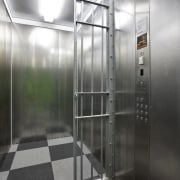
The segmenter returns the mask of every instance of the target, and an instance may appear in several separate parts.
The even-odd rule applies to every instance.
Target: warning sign
[[[144,17],[144,18],[138,21],[136,25],[136,31],[137,35],[143,34],[147,32],[147,17]]]

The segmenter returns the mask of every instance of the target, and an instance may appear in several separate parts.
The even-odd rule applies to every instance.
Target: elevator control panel
[[[148,123],[149,113],[149,82],[148,71],[143,59],[143,62],[139,62],[139,58],[138,60],[137,58],[138,62],[136,64],[136,119],[141,121],[145,121],[143,122]]]
[[[149,97],[150,77],[150,62],[149,53],[148,32],[143,32],[139,34],[138,32],[136,35],[136,59],[136,90],[135,88],[136,94],[135,101],[136,107],[135,105],[136,113],[136,118],[137,122],[141,123],[148,124],[149,120]],[[143,29],[147,30],[147,27]]]

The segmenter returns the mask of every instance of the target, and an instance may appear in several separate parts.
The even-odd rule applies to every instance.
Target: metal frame
[[[43,27],[45,28],[59,30],[72,32],[74,31],[73,24],[65,22],[61,22],[61,25],[56,24],[52,23],[54,24],[49,23],[36,21],[24,19],[18,18],[12,18],[12,22],[18,24],[27,25],[39,27]]]
[[[115,66],[114,49],[114,0],[109,0],[109,4],[108,15],[107,20],[108,18],[108,23],[110,28],[108,30],[107,50],[108,54],[107,53],[108,61],[108,78],[109,92],[109,97],[107,105],[109,109],[109,118],[108,123],[106,127],[107,132],[108,136],[107,138],[106,155],[106,173],[108,178],[113,179],[114,179],[114,172],[115,174],[114,165],[114,133],[115,113],[115,69],[114,64]]]
[[[91,133],[91,150],[93,150],[94,146],[93,138],[94,120],[100,118],[101,126],[101,160],[103,160],[103,138],[104,134],[103,129],[105,122],[106,130],[106,145],[105,143],[106,150],[105,154],[106,158],[105,166],[106,168],[106,172],[105,176],[101,174],[102,179],[106,178],[110,180],[113,180],[115,172],[114,169],[114,132],[115,110],[115,78],[114,55],[114,0],[110,0],[108,5],[100,3],[101,1],[78,0],[74,0],[74,72],[73,109],[73,126],[74,146],[73,150],[74,156],[74,180],[77,180],[77,163],[76,150],[78,130],[80,126],[81,139],[80,137],[81,144],[80,145],[81,150],[83,150],[83,120],[88,119],[92,122],[90,127]],[[91,66],[91,92],[84,92],[83,89],[83,53],[83,32],[81,32],[81,70],[80,74],[81,76],[80,87],[80,91],[78,91],[78,72],[77,45],[77,33],[82,26],[87,26],[92,27],[92,43]],[[94,71],[93,67],[94,57],[94,28],[96,27],[102,29],[102,55],[101,64],[102,68],[101,77],[101,88],[100,92],[94,92],[93,83],[94,85]],[[94,20],[93,13],[96,8],[92,8],[92,12],[89,14],[88,18],[92,17],[92,23],[86,22],[87,18],[84,19],[82,14],[84,6],[84,3],[92,4],[103,9],[105,8],[107,11],[107,26],[95,24],[94,25],[93,18]],[[91,113],[88,117],[83,115],[83,97],[88,94],[91,98]],[[101,114],[97,115],[94,115],[93,110],[93,103],[94,99],[93,95],[99,95],[101,98]],[[104,55],[103,51],[107,51],[106,58],[107,64],[106,91],[103,90],[103,61]],[[81,2],[81,20],[76,20],[76,6],[77,2]],[[83,157],[81,154],[80,165],[81,170],[80,175],[81,180],[83,179]],[[106,112],[107,113],[103,114],[103,99],[106,94]],[[80,117],[78,114],[78,97],[80,97]],[[91,179],[93,179],[93,167],[91,164]],[[106,30],[106,39],[104,39],[104,30]],[[106,40],[106,47],[104,50],[104,42]],[[104,16],[102,20],[104,20]]]
[[[91,23],[82,22],[80,21],[76,21],[77,24],[87,25],[95,27],[104,28],[109,29],[109,27],[107,26],[103,26]]]
[[[3,0],[5,7],[6,8],[11,21],[12,21],[12,15],[9,7],[8,6],[7,1],[5,0]]]
[[[109,8],[109,5],[101,3],[95,2],[96,1],[83,0],[78,0],[76,1],[83,2],[95,5],[104,7],[105,8]]]

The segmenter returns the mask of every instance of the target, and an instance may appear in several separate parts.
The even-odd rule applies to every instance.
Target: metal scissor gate
[[[74,0],[74,94],[73,105],[74,109],[73,116],[74,153],[74,180],[97,179],[114,179],[114,106],[115,102],[114,95],[115,88],[114,81],[114,4],[113,0],[96,0],[92,1],[88,0]]]

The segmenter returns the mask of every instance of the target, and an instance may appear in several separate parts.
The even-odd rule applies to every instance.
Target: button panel
[[[136,82],[136,97],[135,101],[136,105],[135,104],[136,111],[136,115],[137,123],[139,123],[139,122],[147,124],[149,120],[149,96],[150,78],[150,66],[148,49],[146,46],[145,48],[137,49],[136,60]]]
[[[136,97],[136,119],[139,120],[143,121],[143,120],[147,122],[149,117],[148,118],[149,114],[148,109],[148,105],[145,101],[145,98],[143,97]]]

